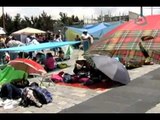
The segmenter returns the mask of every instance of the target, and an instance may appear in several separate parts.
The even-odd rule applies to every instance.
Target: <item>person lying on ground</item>
[[[1,98],[6,99],[17,99],[21,98],[21,96],[23,88],[27,87],[29,85],[29,81],[27,80],[16,80],[12,82],[11,83],[3,84],[1,89],[0,96]]]
[[[34,82],[30,84],[28,80],[19,80],[17,81],[16,81],[2,85],[1,92],[0,91],[0,96],[4,101],[8,99],[10,100],[13,99],[17,99],[21,98],[19,105],[26,107],[30,105],[34,105],[38,107],[42,107],[43,104],[46,104],[52,101],[52,97],[51,93],[47,91],[47,89],[42,88],[37,84],[39,83]]]

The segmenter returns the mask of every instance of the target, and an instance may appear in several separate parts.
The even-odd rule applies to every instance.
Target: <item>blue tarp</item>
[[[14,47],[8,48],[0,49],[0,52],[5,51],[20,52],[26,52],[34,51],[38,50],[36,51],[41,50],[48,49],[52,48],[59,47],[67,45],[72,45],[80,42],[78,41],[67,41],[65,42],[53,42],[43,43],[36,45],[30,45],[26,46]]]
[[[83,28],[88,29],[94,26],[95,25],[92,24],[88,25],[84,25]]]
[[[94,38],[98,38],[99,39],[100,38],[106,33],[117,27],[122,24],[122,21],[117,21],[119,22],[109,23],[104,23],[104,22],[94,25],[86,26],[82,28],[68,27],[68,29],[72,29],[70,30],[77,32],[75,33],[83,34],[81,33],[85,30],[87,30],[89,34],[93,35]]]

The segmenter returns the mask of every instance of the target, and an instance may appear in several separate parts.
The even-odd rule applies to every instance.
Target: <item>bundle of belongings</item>
[[[30,84],[28,80],[27,79],[23,80],[25,79],[21,80],[13,81],[12,82],[5,84],[2,85],[0,92],[1,101],[0,102],[0,106],[4,108],[5,109],[10,109],[14,108],[14,107],[19,105],[24,107],[33,106],[31,105],[38,107],[42,107],[43,104],[47,104],[51,102],[52,102],[53,98],[52,99],[52,94],[46,89],[45,88],[41,88],[38,84],[39,83],[34,82]]]
[[[130,59],[126,61],[125,65],[127,69],[131,69],[135,68],[142,67],[142,62],[135,59]]]
[[[57,68],[63,69],[68,67],[70,66],[65,63],[58,63],[57,66]]]
[[[91,85],[95,83],[100,82],[103,80],[110,80],[109,78],[100,71],[97,69],[96,69],[89,65],[89,63],[85,60],[77,60],[75,64],[75,66],[73,70],[74,74],[72,75],[68,73],[65,73],[62,71],[57,74],[52,74],[51,76],[51,80],[56,83],[60,82],[71,83],[82,83],[84,85]]]

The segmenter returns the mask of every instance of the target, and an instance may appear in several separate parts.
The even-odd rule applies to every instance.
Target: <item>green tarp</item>
[[[9,66],[7,66],[2,70],[0,70],[0,85],[7,83],[9,83],[14,80],[20,80],[24,78],[27,79],[28,78],[28,74],[25,72],[20,70],[16,70],[11,66],[7,65]]]

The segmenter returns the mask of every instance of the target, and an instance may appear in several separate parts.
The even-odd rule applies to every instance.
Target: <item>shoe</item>
[[[12,102],[12,100],[11,99],[7,99],[2,103],[7,104],[8,104]]]
[[[22,99],[23,98],[20,98],[16,101],[20,102]]]
[[[40,108],[41,106],[42,108],[42,104],[38,102],[36,102],[36,106]]]

